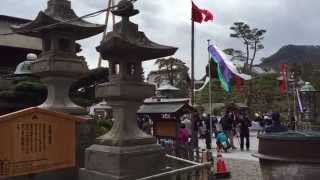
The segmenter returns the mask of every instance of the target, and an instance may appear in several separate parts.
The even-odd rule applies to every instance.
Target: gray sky
[[[229,37],[230,31],[229,29],[233,22],[242,21],[248,24],[252,27],[266,29],[267,31],[264,41],[265,49],[258,53],[258,58],[266,57],[277,51],[281,47],[288,44],[307,45],[320,45],[320,40],[319,36],[320,24],[319,20],[320,14],[319,8],[320,6],[320,0],[193,0],[198,6],[212,11],[215,15],[215,21],[201,24],[196,24],[196,29],[195,68],[196,78],[202,77],[205,73],[204,68],[208,60],[207,47],[207,39],[211,39],[214,43],[222,49],[231,47],[239,49],[243,48],[238,40]],[[190,43],[191,39],[190,35],[191,31],[190,18],[191,0],[138,0],[136,7],[142,12],[131,20],[139,24],[140,30],[145,32],[148,37],[155,42],[178,47],[179,49],[175,56],[181,59],[190,65]],[[0,14],[34,19],[39,11],[45,9],[47,0],[1,0]],[[107,0],[72,0],[72,6],[76,13],[80,16],[106,7]],[[94,48],[100,43],[101,35],[81,41],[83,48],[83,54],[86,58],[90,68],[97,67],[98,55]],[[149,61],[144,64],[145,72],[149,71],[156,68],[153,61]],[[96,18],[86,19],[90,22],[103,23],[106,16],[102,15]]]

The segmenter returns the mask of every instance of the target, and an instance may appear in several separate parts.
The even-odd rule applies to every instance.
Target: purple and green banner
[[[219,48],[214,45],[210,45],[208,48],[209,53],[211,57],[211,58],[217,65],[218,76],[222,86],[225,91],[230,92],[230,82],[232,75],[233,74],[241,78],[241,79],[248,80],[252,79],[253,78],[249,75],[245,74],[239,72],[236,67],[226,56]]]

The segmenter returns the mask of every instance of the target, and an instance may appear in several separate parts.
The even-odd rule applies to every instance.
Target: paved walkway
[[[224,159],[225,159],[228,170],[231,172],[232,176],[231,180],[262,180],[261,175],[260,167],[258,159],[252,156],[252,154],[258,150],[258,140],[255,132],[252,132],[250,136],[250,151],[240,151],[240,147],[239,142],[236,138],[234,139],[235,145],[238,148],[235,150],[231,150],[230,152],[226,153],[222,153]],[[199,144],[200,148],[205,148],[205,141],[200,139]],[[216,139],[213,139],[214,145],[213,153],[214,157],[216,157],[215,140]]]

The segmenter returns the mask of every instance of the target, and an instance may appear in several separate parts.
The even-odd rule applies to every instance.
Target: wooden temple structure
[[[195,113],[196,109],[189,105],[189,99],[157,99],[159,100],[146,99],[143,104],[140,108],[137,113],[139,118],[149,118],[152,120],[153,124],[152,128],[153,132],[153,136],[157,138],[158,142],[164,146],[166,150],[169,154],[173,153],[177,155],[179,154],[180,145],[178,140],[179,134],[179,130],[181,123],[182,117],[185,115],[190,115]],[[194,144],[198,139],[191,139],[191,144]],[[188,151],[193,152],[192,145]],[[193,136],[190,137],[197,137],[197,135]],[[192,131],[192,133],[198,133],[193,131]]]

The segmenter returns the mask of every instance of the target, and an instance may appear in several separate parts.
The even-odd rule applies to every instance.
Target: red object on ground
[[[208,10],[204,9],[201,9],[192,2],[192,20],[195,22],[202,23],[203,21],[207,22],[207,21],[215,19],[214,18],[213,13]]]
[[[220,158],[218,154],[218,158],[216,164],[216,172],[219,173],[223,173],[227,172],[227,169],[224,161],[221,156]]]
[[[215,175],[217,179],[222,178],[228,178],[232,175],[230,174],[232,173],[228,172],[227,167],[224,160],[223,160],[222,156],[220,152],[217,152],[216,170],[216,174]]]

